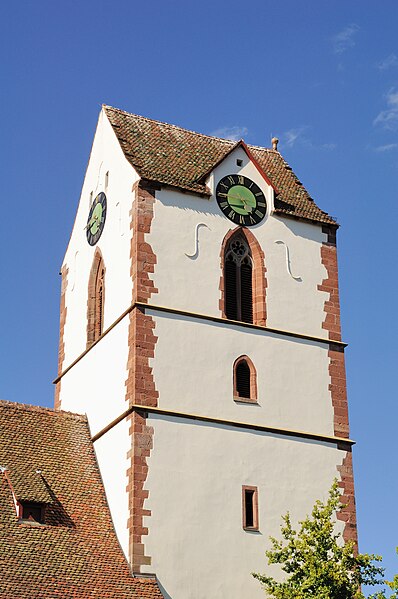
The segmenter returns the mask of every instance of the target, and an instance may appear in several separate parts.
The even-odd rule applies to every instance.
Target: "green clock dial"
[[[106,217],[107,205],[106,194],[102,192],[97,195],[90,209],[90,210],[86,227],[86,232],[87,240],[90,245],[95,245],[98,241],[102,233],[104,226]]]
[[[253,226],[259,223],[263,219],[266,214],[266,202],[265,197],[258,185],[248,178],[241,175],[232,174],[226,176],[219,181],[216,190],[216,198],[219,206],[222,211],[230,220],[239,225],[246,226]]]

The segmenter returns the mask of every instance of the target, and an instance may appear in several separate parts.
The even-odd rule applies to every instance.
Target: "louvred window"
[[[244,402],[257,403],[257,376],[255,367],[251,359],[248,356],[244,355],[236,359],[233,366],[233,392],[234,400],[240,402]]]
[[[104,312],[105,290],[105,268],[101,253],[97,251],[94,258],[89,280],[88,293],[88,315],[87,338],[87,347],[89,347],[100,337],[103,332],[104,326]]]
[[[252,273],[253,269],[251,253],[248,244],[242,235],[238,235],[233,237],[226,248],[225,257],[224,273],[225,277],[225,315],[229,319],[252,323],[253,319],[252,292]]]
[[[236,389],[238,397],[247,398],[251,398],[250,387],[250,370],[249,366],[245,360],[243,360],[237,364],[235,376],[236,376]]]
[[[101,263],[97,276],[96,287],[95,312],[95,321],[94,340],[99,338],[103,331],[103,316],[104,282],[104,269]]]

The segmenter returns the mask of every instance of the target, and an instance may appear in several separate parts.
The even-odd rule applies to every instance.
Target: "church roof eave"
[[[290,167],[277,150],[246,144],[243,140],[237,141],[228,140],[199,133],[123,111],[104,104],[103,109],[107,116],[126,158],[142,178],[159,184],[204,196],[209,196],[210,192],[205,183],[206,176],[235,149],[240,146],[244,149],[263,177],[275,189],[275,214],[292,216],[321,224],[337,225],[336,220],[318,207]]]

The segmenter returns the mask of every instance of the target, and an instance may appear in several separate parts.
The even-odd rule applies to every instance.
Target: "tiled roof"
[[[113,526],[93,448],[86,418],[82,416],[8,402],[0,401],[0,466],[7,468],[6,473],[0,473],[0,599],[160,599],[162,595],[154,578],[133,577],[118,542]],[[22,522],[17,520],[12,488],[17,499],[46,503],[45,524]]]
[[[126,157],[142,178],[162,184],[209,196],[209,191],[205,184],[205,177],[239,142],[214,137],[197,133],[172,125],[160,122],[136,115],[108,106],[104,106],[105,111]],[[317,206],[307,191],[278,151],[271,149],[247,145],[249,151],[277,191],[275,202],[275,213],[327,224],[336,224],[335,220]]]

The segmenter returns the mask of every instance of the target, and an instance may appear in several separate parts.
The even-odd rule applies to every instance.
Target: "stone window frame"
[[[228,231],[223,240],[220,253],[221,263],[221,274],[219,287],[221,294],[219,302],[219,308],[221,312],[221,316],[226,319],[225,299],[225,263],[226,253],[228,250],[230,242],[235,235],[243,237],[249,246],[253,266],[252,277],[252,307],[253,316],[252,323],[261,326],[266,326],[266,290],[267,286],[265,262],[265,256],[258,241],[252,232],[245,227],[237,227]]]
[[[244,530],[256,532],[259,531],[259,524],[258,501],[258,486],[242,485],[242,527]],[[247,521],[247,499],[250,492],[252,504],[253,524],[248,526]]]
[[[257,372],[253,362],[247,355],[240,355],[235,361],[233,365],[233,398],[235,402],[250,403],[258,403],[257,384]],[[248,365],[250,372],[250,397],[243,397],[239,396],[237,386],[237,366],[244,361]]]
[[[90,273],[88,287],[87,314],[87,348],[91,347],[95,341],[99,339],[104,329],[104,315],[105,293],[105,275],[106,269],[100,248],[96,248]]]

